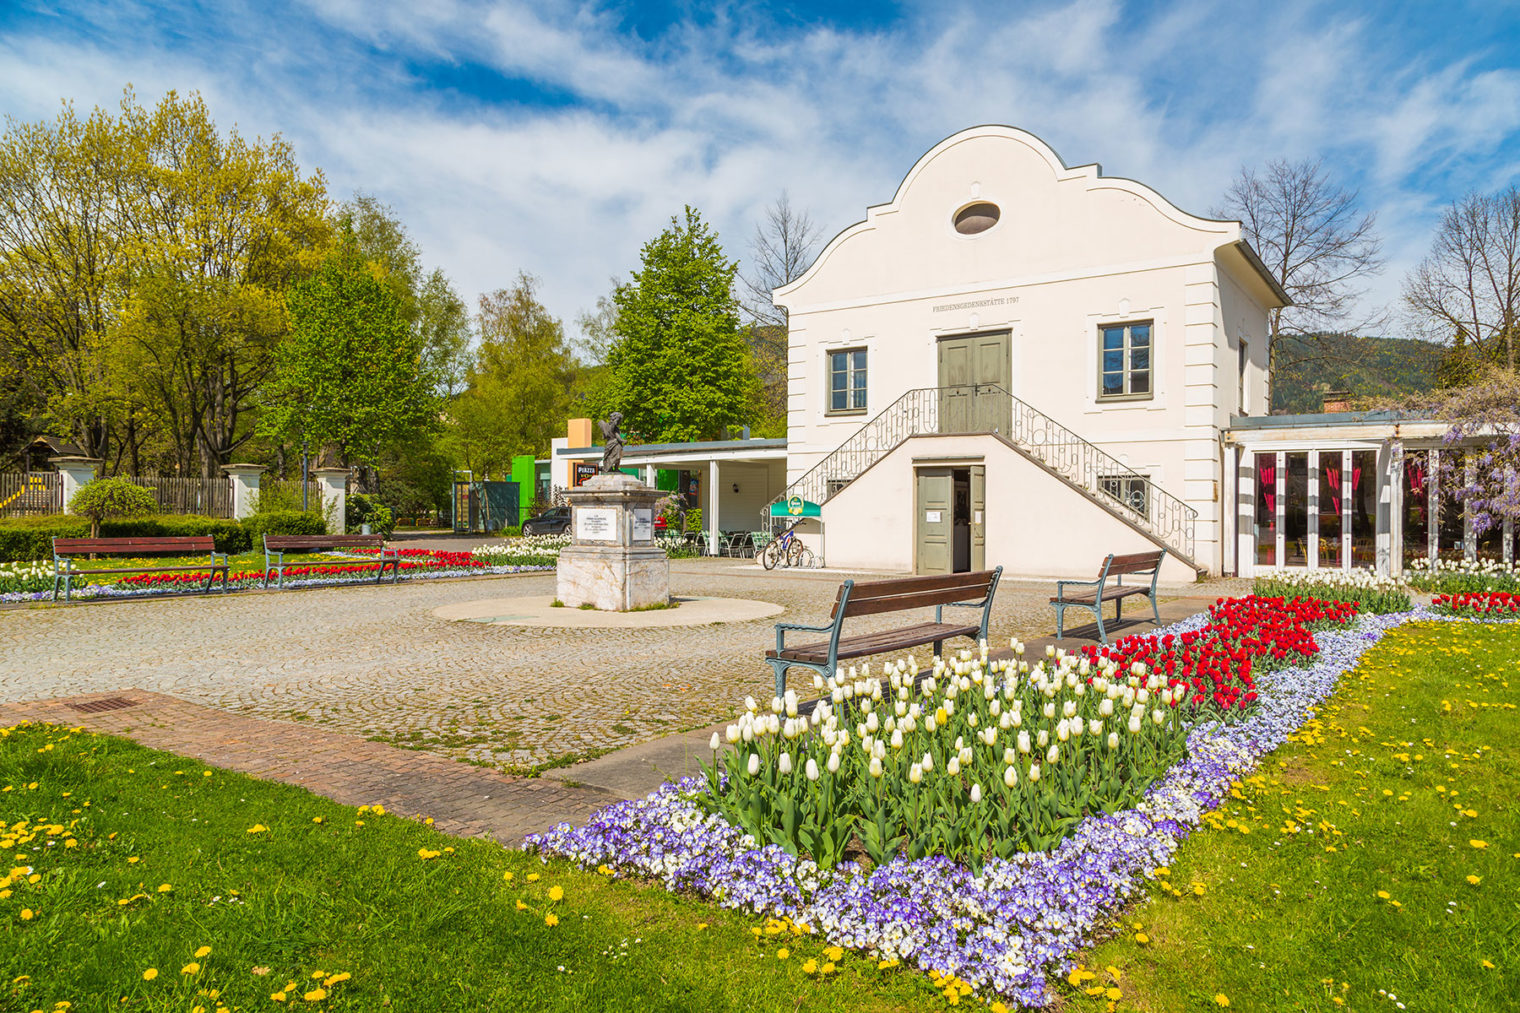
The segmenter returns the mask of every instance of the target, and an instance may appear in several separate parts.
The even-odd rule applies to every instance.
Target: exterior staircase
[[[1195,535],[1197,511],[1106,452],[997,385],[981,384],[913,389],[885,408],[771,502],[784,503],[794,497],[821,505],[911,437],[939,435],[991,435],[1195,569]],[[769,505],[764,516],[769,523]]]

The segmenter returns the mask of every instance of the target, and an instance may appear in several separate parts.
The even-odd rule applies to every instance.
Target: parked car
[[[525,521],[522,526],[522,534],[527,535],[560,534],[567,531],[571,522],[571,512],[569,507],[561,506],[552,508]]]

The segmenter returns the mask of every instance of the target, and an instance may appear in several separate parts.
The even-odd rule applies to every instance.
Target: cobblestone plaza
[[[448,621],[432,615],[439,606],[482,599],[552,594],[553,573],[273,593],[199,596],[0,611],[0,702],[17,702],[134,688],[157,692],[236,714],[306,724],[511,769],[577,758],[723,720],[747,694],[769,696],[774,690],[762,653],[774,643],[773,622],[824,622],[844,573],[761,572],[751,564],[730,560],[692,560],[672,564],[672,591],[677,595],[761,599],[786,609],[777,617],[715,625],[638,629],[549,629]],[[1047,584],[1003,583],[993,616],[994,643],[1044,635],[1054,627]],[[869,618],[850,628],[862,632],[872,629]]]

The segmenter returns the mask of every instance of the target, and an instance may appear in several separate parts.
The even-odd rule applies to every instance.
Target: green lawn
[[[1168,1011],[1228,1007],[1247,1010],[1368,1010],[1491,1011],[1520,1009],[1520,637],[1520,626],[1428,623],[1398,628],[1368,654],[1317,718],[1238,789],[1238,797],[1185,845],[1148,900],[1130,909],[1110,940],[1090,952],[1078,987],[1065,987],[1070,1009]]]
[[[643,885],[549,864],[486,842],[449,838],[414,820],[348,808],[293,787],[256,780],[112,738],[35,725],[0,736],[0,873],[13,873],[0,893],[0,1010],[52,1010],[63,1000],[75,1010],[311,1009],[482,1010],[918,1010],[944,1004],[923,976],[843,954],[830,974],[818,973],[830,957],[815,937],[766,932],[762,922]]]

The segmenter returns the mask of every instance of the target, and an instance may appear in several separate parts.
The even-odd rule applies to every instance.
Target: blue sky
[[[128,82],[148,104],[170,89],[202,92],[220,124],[251,135],[283,134],[308,168],[321,167],[338,199],[362,188],[394,206],[422,247],[427,264],[442,266],[469,300],[527,270],[542,277],[545,302],[568,323],[637,264],[638,248],[687,202],[714,221],[731,255],[744,259],[756,219],[783,188],[831,235],[889,197],[915,159],[943,137],[978,122],[1012,123],[1045,138],[1071,165],[1099,161],[1107,173],[1146,181],[1187,211],[1207,212],[1239,168],[1275,157],[1317,157],[1377,215],[1389,264],[1367,291],[1368,310],[1395,303],[1403,273],[1424,255],[1442,206],[1469,189],[1494,190],[1520,177],[1520,1],[1335,4],[1306,2],[1137,4],[1103,0],[1039,3],[607,3],[303,0],[49,2],[0,2],[0,112],[25,121],[53,117],[62,98],[114,107]]]

